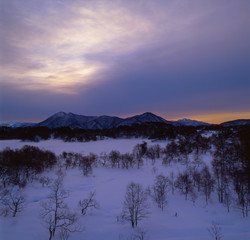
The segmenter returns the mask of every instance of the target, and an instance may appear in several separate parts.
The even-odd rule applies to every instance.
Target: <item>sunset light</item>
[[[78,0],[38,1],[5,1],[1,2],[1,45],[0,120],[23,119],[30,121],[43,118],[60,110],[71,111],[85,115],[98,115],[107,114],[125,116],[149,111],[160,114],[168,119],[189,117],[211,122],[219,122],[231,118],[249,117],[249,68],[249,53],[248,1],[200,1],[194,0],[189,2],[181,1],[82,1]],[[37,101],[29,101],[35,93]],[[23,112],[15,111],[21,107]],[[78,105],[82,101],[85,105]],[[36,111],[29,111],[36,107]],[[16,102],[12,101],[15,96]]]
[[[250,32],[250,0],[0,0],[0,240],[210,240],[250,240]]]

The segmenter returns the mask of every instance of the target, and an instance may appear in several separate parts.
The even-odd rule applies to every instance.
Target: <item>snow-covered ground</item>
[[[72,233],[68,239],[79,240],[83,239],[88,240],[123,240],[132,239],[133,232],[129,223],[125,223],[117,222],[117,217],[121,213],[126,187],[132,181],[142,184],[145,188],[153,185],[155,177],[159,174],[169,175],[171,171],[177,173],[183,169],[182,165],[161,166],[161,160],[157,160],[153,166],[151,160],[145,160],[143,167],[139,169],[122,169],[98,167],[93,169],[93,174],[87,177],[82,175],[78,169],[67,169],[64,184],[65,189],[70,191],[70,195],[67,201],[70,208],[79,212],[80,222],[84,229],[84,231],[77,233]],[[250,240],[250,217],[243,218],[241,212],[237,209],[232,208],[229,214],[226,208],[218,203],[216,194],[214,193],[210,202],[206,205],[204,196],[199,196],[195,204],[189,200],[185,201],[185,197],[176,190],[174,196],[169,191],[168,198],[168,204],[163,212],[150,200],[150,214],[148,218],[139,223],[139,228],[146,232],[144,239],[157,240],[206,240],[213,239],[209,234],[208,230],[212,222],[217,222],[221,228],[222,239],[233,240],[237,239],[246,240]],[[48,230],[44,227],[43,222],[39,215],[41,209],[40,202],[46,199],[49,194],[49,188],[42,187],[40,183],[35,181],[26,186],[24,191],[26,200],[26,206],[22,212],[17,214],[16,218],[10,217],[0,217],[0,240],[18,240],[22,239],[29,240],[43,240],[49,238]],[[23,142],[16,140],[4,141],[0,141],[0,150],[6,147],[15,148],[20,148],[24,145],[31,145],[50,150],[58,154],[69,151],[87,154],[91,152],[98,154],[102,152],[109,152],[112,150],[118,150],[122,153],[131,152],[134,146],[138,143],[145,141],[149,144],[159,144],[164,147],[168,142],[152,142],[148,140],[138,139],[122,139],[118,140],[107,140],[83,143],[67,143],[57,140],[42,141],[38,143],[27,142]],[[77,207],[78,201],[86,197],[90,191],[96,191],[96,199],[100,205],[100,209],[94,210],[89,213],[85,216],[80,216],[80,211]],[[42,174],[51,177],[55,177],[55,168]],[[204,161],[208,162],[212,158],[208,155],[203,156]]]
[[[162,146],[166,146],[167,142],[165,141],[157,141],[151,142],[153,141],[146,139],[134,138],[132,139],[109,139],[97,141],[83,142],[65,142],[61,140],[55,140],[55,139],[37,142],[24,141],[18,140],[0,140],[0,150],[5,149],[3,148],[9,147],[13,149],[17,149],[21,148],[25,145],[29,145],[38,147],[42,149],[42,148],[53,151],[55,154],[59,154],[63,152],[73,152],[78,153],[87,154],[91,152],[98,154],[102,152],[109,152],[112,150],[117,150],[122,153],[131,152],[133,148],[136,144],[141,143],[144,141],[150,144],[159,144]]]

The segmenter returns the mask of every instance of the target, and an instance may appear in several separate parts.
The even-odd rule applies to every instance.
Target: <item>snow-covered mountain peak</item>
[[[61,112],[56,113],[51,116],[52,117],[63,117],[69,114],[67,113],[61,111]]]
[[[210,125],[210,124],[200,121],[188,119],[186,118],[182,118],[184,119],[181,119],[175,122],[181,125],[190,126],[206,126]]]

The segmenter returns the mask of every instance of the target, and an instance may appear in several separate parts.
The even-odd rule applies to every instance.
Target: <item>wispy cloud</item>
[[[25,81],[24,75],[28,79],[33,78],[38,85],[41,83],[48,83],[47,89],[58,91],[58,87],[83,83],[96,80],[93,76],[100,70],[108,67],[109,62],[95,60],[90,61],[87,56],[111,52],[113,57],[135,51],[141,45],[146,44],[145,34],[152,29],[152,25],[146,17],[135,16],[129,10],[118,5],[113,6],[107,2],[104,5],[97,1],[90,6],[73,1],[65,1],[63,5],[58,8],[59,2],[52,3],[49,1],[40,8],[40,5],[35,5],[30,13],[30,1],[8,3],[3,15],[2,42],[1,47],[8,50],[3,52],[2,62],[3,68],[2,67],[3,74],[19,81]],[[52,75],[55,76],[53,81],[48,77]],[[16,18],[16,22],[12,19]]]
[[[76,112],[124,114],[141,111],[168,112],[195,112],[219,107],[218,101],[224,100],[227,104],[226,108],[244,106],[244,110],[250,107],[247,103],[249,98],[246,92],[250,89],[249,72],[249,41],[250,37],[248,19],[249,2],[244,0],[234,1],[198,1],[163,0],[153,1],[149,0],[139,1],[130,0],[124,1],[95,0],[91,1],[71,0],[40,1],[28,0],[3,0],[0,4],[1,8],[0,21],[0,42],[1,84],[5,90],[3,101],[7,107],[14,95],[19,95],[24,103],[25,96],[31,96],[35,92],[39,100],[36,104],[38,108],[44,104],[43,97],[45,92],[53,98],[54,110],[74,106]],[[82,106],[75,107],[80,101]],[[221,111],[226,106],[220,106]],[[27,103],[32,107],[32,103]]]

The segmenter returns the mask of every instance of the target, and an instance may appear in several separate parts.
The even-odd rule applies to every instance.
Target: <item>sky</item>
[[[250,118],[250,0],[244,0],[96,0],[0,0],[0,120],[15,120],[33,122],[41,121],[58,111],[71,112],[83,115],[106,115],[126,117],[145,112],[152,112],[169,120],[188,118],[214,123],[243,118]]]

